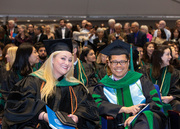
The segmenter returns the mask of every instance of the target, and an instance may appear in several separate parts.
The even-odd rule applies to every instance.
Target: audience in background
[[[127,34],[127,41],[128,43],[132,43],[134,45],[139,47],[143,47],[144,45],[147,41],[147,39],[146,34],[140,31],[139,30],[139,23],[137,22],[133,22],[131,25],[132,34],[131,32],[128,36]]]
[[[158,29],[156,29],[154,33],[154,37],[158,37],[158,30],[160,29],[164,30],[164,31],[166,35],[166,40],[168,41],[169,40],[171,36],[171,32],[167,29],[166,28],[166,22],[163,20],[161,20],[160,22],[159,20]]]
[[[32,43],[43,42],[43,40],[47,40],[48,39],[47,35],[43,34],[43,30],[41,26],[39,25],[37,26],[35,26],[34,29],[35,37],[34,38],[34,42]]]
[[[158,45],[159,45],[163,44],[166,40],[166,35],[164,30],[162,29],[158,29],[157,32],[157,36],[152,38],[151,42],[153,42],[157,44]]]
[[[51,31],[51,29],[49,25],[46,25],[45,30],[45,34],[47,35],[48,39],[55,39],[55,36],[54,35]]]
[[[60,25],[60,27],[59,28],[55,30],[55,38],[57,39],[61,39],[70,38],[71,34],[70,30],[66,27],[66,20],[62,19],[61,19],[59,23]]]
[[[20,25],[18,28],[19,32],[15,38],[15,42],[14,42],[16,46],[18,46],[23,43],[26,42],[33,43],[32,39],[27,32],[26,27],[25,25]]]
[[[108,24],[109,28],[104,32],[104,38],[108,39],[109,34],[111,34],[115,32],[114,26],[116,22],[115,19],[110,19],[108,20]]]
[[[147,42],[151,42],[153,36],[149,33],[148,28],[148,26],[146,25],[141,25],[140,30],[144,33],[146,34],[147,38]]]

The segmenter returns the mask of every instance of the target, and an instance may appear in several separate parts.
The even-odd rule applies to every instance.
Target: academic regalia
[[[84,62],[83,63],[84,69],[88,79],[88,87],[94,86],[98,84],[97,83],[102,79],[102,72],[101,71],[102,67],[100,65],[96,64],[95,63],[95,67],[93,64],[88,64]]]
[[[3,124],[4,128],[9,128],[13,129],[22,127],[25,128],[29,127],[34,128],[40,123],[40,129],[50,129],[46,122],[43,122],[37,119],[39,115],[42,111],[46,111],[45,106],[46,105],[45,101],[41,100],[41,96],[40,92],[42,84],[45,81],[33,74],[32,74],[22,80],[16,84],[16,85],[12,90],[8,98],[6,107],[4,115]],[[69,88],[71,85],[77,98],[77,109],[75,113],[74,114],[78,116],[79,121],[78,126],[79,129],[93,129],[98,128],[98,124],[99,120],[96,107],[90,94],[88,94],[86,89],[81,84],[73,83],[66,81],[65,78],[61,77],[57,83],[56,88],[56,93],[50,97],[48,98],[47,105],[54,111],[63,111],[69,114],[71,114],[71,100]],[[73,98],[73,110],[75,109],[75,105],[76,105],[74,97]]]
[[[141,74],[139,73],[129,71],[124,78],[121,79],[117,81],[112,80],[112,76],[110,76],[110,77],[106,75],[94,89],[92,96],[97,104],[98,109],[100,117],[101,116],[112,116],[114,119],[111,126],[111,129],[124,128],[122,127],[117,128],[117,125],[124,122],[128,118],[129,114],[122,113],[118,114],[118,113],[123,106],[129,107],[130,106],[136,105],[140,103],[143,103],[150,104],[150,110],[148,111],[143,112],[135,121],[133,125],[133,129],[144,129],[148,128],[153,129],[163,129],[165,125],[166,116],[160,111],[162,107],[162,105],[158,96],[157,92],[152,83]]]
[[[169,96],[171,95],[176,98],[170,102],[171,105],[174,110],[180,111],[180,74],[179,70],[173,69],[175,70],[171,73],[168,72],[168,67],[167,67],[162,68],[160,71],[160,76],[157,80],[153,78],[151,72],[152,74],[152,69],[151,67],[153,66],[149,65],[147,65],[143,67],[140,70],[141,74],[142,73],[150,79],[153,83],[158,85],[160,87],[159,89],[161,89],[161,87],[162,81],[164,76],[165,70],[166,72],[166,74],[162,88],[162,91],[160,90],[160,91],[162,94],[162,96]],[[167,72],[166,69],[166,68],[167,68]]]
[[[124,106],[125,107],[129,107],[134,105],[143,104],[148,104],[150,105],[150,109],[142,112],[137,117],[131,124],[130,128],[137,129],[148,129],[146,128],[153,129],[163,129],[165,126],[166,117],[165,117],[164,113],[160,111],[162,109],[162,105],[160,101],[160,99],[155,88],[152,83],[141,74],[133,71],[133,61],[131,65],[130,63],[131,68],[130,66],[131,71],[128,71],[122,75],[125,75],[117,78],[122,78],[117,80],[115,75],[113,75],[113,71],[111,76],[106,75],[94,89],[92,95],[97,105],[100,116],[111,116],[115,119],[111,121],[111,129],[121,129],[125,128],[123,126],[119,127],[118,128],[118,124],[120,124],[124,123],[131,114],[121,113],[119,113],[120,109]],[[131,56],[131,60],[132,61],[132,48],[133,50],[137,49],[131,45],[119,40],[116,40],[111,44],[101,51],[101,53],[111,57],[112,56],[126,55],[126,57],[128,57],[130,52]],[[127,68],[128,64],[123,64],[127,66],[122,67],[124,71],[129,69]],[[123,65],[119,61],[120,65]],[[125,127],[126,129],[129,127]]]
[[[78,58],[77,61],[76,65],[74,65],[74,77],[79,80],[85,85],[87,85],[87,77],[85,72],[84,67],[82,63],[82,60],[81,62]]]

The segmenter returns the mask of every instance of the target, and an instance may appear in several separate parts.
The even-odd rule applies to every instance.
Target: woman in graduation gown
[[[170,47],[166,45],[161,45],[163,46],[159,46],[158,49],[153,52],[152,59],[152,65],[149,65],[142,67],[140,71],[148,77],[153,83],[158,85],[161,93],[161,97],[162,101],[164,104],[164,108],[166,108],[169,106],[166,104],[170,104],[174,110],[180,111],[180,73],[178,70],[174,69],[172,65],[170,65],[170,61],[172,57]]]
[[[82,53],[81,54],[80,59],[83,63],[84,69],[86,74],[88,78],[88,87],[94,86],[95,85],[99,82],[103,75],[104,70],[102,66],[98,65],[96,62],[96,57],[95,52],[89,45],[87,48],[83,49]]]
[[[24,43],[20,45],[17,50],[15,59],[9,72],[7,76],[7,81],[3,83],[2,88],[3,90],[8,92],[13,88],[16,83],[25,77],[29,74],[33,72],[36,69],[33,69],[33,66],[34,64],[39,62],[39,59],[38,54],[35,48],[29,43]],[[6,98],[8,94],[6,94],[5,97]]]
[[[79,129],[93,129],[98,128],[99,119],[98,116],[97,111],[92,98],[88,93],[88,91],[82,83],[73,77],[73,73],[72,60],[73,62],[72,53],[72,43],[70,39],[68,40],[53,40],[45,42],[46,47],[50,56],[39,70],[31,74],[25,78],[15,85],[10,94],[8,98],[4,115],[3,122],[3,128],[19,129],[23,128],[34,128],[49,129],[48,122],[48,115],[46,112],[45,105],[49,106],[53,111],[60,111],[68,113],[68,117],[72,118],[74,122],[76,122]]]

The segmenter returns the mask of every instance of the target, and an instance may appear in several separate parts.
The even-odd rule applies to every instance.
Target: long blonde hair
[[[8,72],[11,68],[15,60],[16,56],[16,52],[18,48],[17,46],[12,46],[8,48],[7,52],[10,59],[9,63],[8,61],[6,65],[6,69]]]
[[[55,51],[57,52],[53,52],[50,56],[38,71],[34,72],[34,74],[35,74],[39,77],[46,81],[46,83],[42,89],[41,92],[41,100],[45,100],[46,103],[48,98],[48,97],[54,94],[56,90],[56,85],[57,81],[54,76],[53,71],[53,58],[58,54],[60,54],[58,53],[62,51]],[[87,88],[85,87],[83,83],[78,80],[73,76],[74,74],[74,65],[72,65],[72,66],[65,76],[65,79],[70,82],[79,83],[83,85],[87,91],[88,92],[89,92]]]

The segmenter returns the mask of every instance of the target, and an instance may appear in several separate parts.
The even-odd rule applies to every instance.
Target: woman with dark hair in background
[[[25,43],[21,44],[18,48],[16,53],[16,57],[11,69],[10,69],[7,79],[7,81],[4,85],[3,83],[2,89],[6,91],[10,91],[18,81],[19,81],[25,77],[29,74],[33,72],[33,65],[39,62],[39,59],[38,54],[36,50],[31,44],[27,43]]]
[[[158,29],[157,33],[157,37],[153,37],[151,41],[152,42],[153,42],[159,45],[163,44],[166,40],[166,34],[164,30],[162,29]]]
[[[171,41],[176,42],[180,42],[179,40],[180,34],[179,36],[179,32],[177,28],[175,29],[170,33],[172,34],[171,37]]]
[[[100,71],[101,67],[96,63],[96,56],[94,50],[91,48],[90,47],[83,49],[83,50],[80,56],[80,59],[83,63],[83,67],[84,65],[85,72],[88,78],[88,87],[94,86],[96,84],[100,81],[101,78],[102,80],[102,76]]]
[[[32,39],[27,32],[26,26],[24,25],[20,25],[18,28],[19,33],[18,34],[15,38],[15,45],[18,46],[23,43],[26,42],[32,43]]]
[[[151,63],[151,57],[155,48],[156,48],[156,44],[152,42],[148,42],[144,45],[143,52],[144,53],[142,59],[142,64],[144,65],[150,63]]]
[[[161,45],[163,46],[159,46],[158,49],[153,52],[152,59],[152,65],[145,66],[141,68],[141,72],[145,74],[153,83],[153,84],[157,84],[159,86],[161,94],[161,97],[164,107],[169,107],[168,106],[169,103],[174,111],[175,110],[180,111],[180,74],[178,70],[174,69],[172,65],[170,65],[170,61],[172,57],[171,55],[171,51],[170,47],[166,45]],[[164,108],[165,112],[167,110]]]

